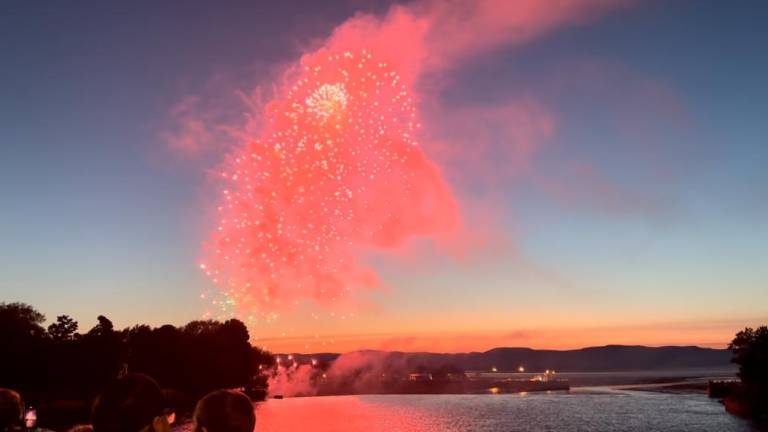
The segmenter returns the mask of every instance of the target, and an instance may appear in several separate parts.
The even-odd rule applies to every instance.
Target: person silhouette
[[[254,432],[256,418],[252,402],[246,395],[240,392],[231,390],[219,390],[208,394],[197,403],[193,416],[194,424],[194,432]]]
[[[0,388],[0,432],[21,431],[23,428],[22,418],[24,411],[24,404],[22,399],[18,392],[4,388]]]
[[[92,424],[94,432],[170,432],[170,424],[167,417],[169,413],[163,393],[159,386],[151,377],[141,374],[128,374],[119,378],[108,386],[98,397],[94,404],[92,412]]]

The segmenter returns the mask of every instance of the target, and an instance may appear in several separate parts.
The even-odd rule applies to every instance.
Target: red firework
[[[320,53],[304,57],[298,75],[266,108],[266,125],[259,135],[247,140],[232,156],[232,162],[222,175],[226,184],[218,211],[219,220],[205,245],[201,268],[228,297],[228,302],[240,310],[270,312],[310,299],[326,304],[336,302],[358,287],[371,287],[377,284],[377,274],[361,260],[361,253],[391,249],[417,237],[437,237],[449,235],[459,228],[458,206],[440,171],[425,155],[416,140],[420,126],[413,96],[396,72],[367,51],[353,53]]]

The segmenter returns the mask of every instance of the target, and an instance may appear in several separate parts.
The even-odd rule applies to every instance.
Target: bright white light
[[[305,101],[309,111],[315,113],[323,123],[329,119],[328,118],[343,111],[347,105],[347,93],[342,82],[335,84],[324,84],[312,93]]]

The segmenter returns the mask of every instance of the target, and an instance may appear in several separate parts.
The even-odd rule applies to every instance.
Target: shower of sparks
[[[414,139],[420,126],[413,98],[396,72],[366,51],[306,56],[296,79],[266,107],[266,127],[256,136],[245,140],[221,175],[226,188],[222,190],[217,223],[206,242],[200,267],[225,296],[213,306],[267,319],[277,316],[277,311],[310,299],[329,306],[348,296],[356,288],[376,286],[377,274],[361,261],[361,252],[388,250],[412,238],[450,235],[459,226],[458,207],[439,169],[426,157]]]
[[[345,90],[343,84],[323,84],[320,88],[313,92],[306,100],[307,111],[313,113],[323,122],[335,115],[337,115],[345,110],[347,102],[347,95]]]

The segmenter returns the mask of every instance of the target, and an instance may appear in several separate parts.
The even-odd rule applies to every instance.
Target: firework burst
[[[317,54],[304,57],[296,78],[266,108],[266,126],[259,134],[248,139],[231,155],[231,162],[220,175],[224,181],[218,213],[218,221],[207,239],[200,268],[227,297],[222,304],[252,314],[257,311],[264,316],[309,299],[328,306],[346,297],[356,288],[377,286],[377,274],[360,258],[364,252],[389,250],[414,238],[448,236],[460,226],[456,201],[438,168],[426,157],[416,140],[420,126],[413,96],[396,72],[367,51]]]

